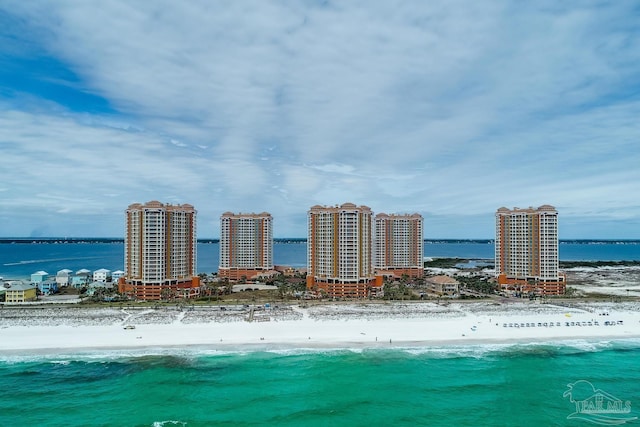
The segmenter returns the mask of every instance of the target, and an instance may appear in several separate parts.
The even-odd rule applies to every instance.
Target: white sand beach
[[[575,303],[565,305],[519,302],[502,304],[485,302],[438,304],[429,302],[409,303],[394,303],[293,305],[268,308],[240,306],[180,308],[176,307],[153,309],[132,307],[116,308],[40,308],[5,307],[0,313],[0,353],[65,352],[78,350],[127,349],[202,346],[213,349],[260,348],[314,348],[389,347],[524,342],[541,342],[559,340],[640,338],[640,303]]]

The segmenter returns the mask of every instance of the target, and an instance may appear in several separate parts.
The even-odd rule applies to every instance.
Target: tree
[[[161,293],[161,299],[164,301],[168,301],[173,297],[173,293],[172,289],[168,286],[166,286],[162,288]]]
[[[230,283],[228,279],[225,279],[224,286],[224,292],[227,296],[228,295],[232,294],[233,289],[233,285],[234,284]]]

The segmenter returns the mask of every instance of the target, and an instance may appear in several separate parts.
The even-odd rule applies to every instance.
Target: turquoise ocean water
[[[593,419],[566,418],[576,411],[576,404],[563,395],[570,384],[581,380],[629,404],[632,412],[614,417],[632,418],[640,416],[640,340],[606,341],[552,343],[379,349],[289,350],[254,349],[222,352],[215,349],[160,349],[67,354],[0,354],[0,426],[429,426],[594,426]],[[0,245],[0,276],[24,276],[38,270],[78,269],[121,268],[122,244],[76,245],[4,245]],[[640,245],[561,245],[561,259],[640,259]],[[425,246],[425,255],[490,258],[494,247],[483,243],[466,246]],[[302,243],[275,247],[276,263],[304,266],[306,246]],[[199,272],[217,271],[217,244],[199,244]],[[627,425],[640,425],[637,419]]]
[[[4,356],[0,365],[0,425],[67,426],[258,426],[567,426],[596,425],[586,420],[567,419],[577,408],[564,394],[568,384],[583,380],[631,405],[631,412],[623,417],[637,417],[640,411],[640,342],[617,342],[445,347],[380,350],[306,350],[231,352],[161,350],[156,354],[114,353],[43,356]]]

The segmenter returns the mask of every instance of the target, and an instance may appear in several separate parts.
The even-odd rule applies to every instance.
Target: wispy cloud
[[[28,234],[42,221],[49,233],[71,235],[121,235],[123,211],[129,203],[156,200],[194,204],[198,210],[201,236],[218,236],[218,216],[225,211],[270,211],[275,217],[276,236],[305,236],[305,212],[311,205],[351,202],[370,205],[377,212],[419,212],[426,216],[426,237],[491,237],[493,213],[498,206],[556,205],[571,237],[639,237],[640,208],[628,200],[638,194],[640,117],[640,12],[634,2],[597,3],[517,2],[298,2],[130,2],[114,0],[100,3],[31,2],[9,1],[0,6],[0,111],[0,142],[3,177],[0,210],[0,235]]]

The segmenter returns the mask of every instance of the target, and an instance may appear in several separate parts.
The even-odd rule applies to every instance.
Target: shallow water
[[[207,425],[350,426],[390,425],[489,426],[594,425],[588,422],[567,419],[575,410],[575,404],[563,396],[568,384],[584,380],[620,399],[630,401],[632,413],[625,416],[637,416],[640,405],[640,340],[619,342],[585,341],[547,344],[428,347],[382,350],[318,350],[238,351],[176,350],[0,357],[0,425],[45,425],[52,426],[113,425],[143,426],[162,425],[203,426]]]

